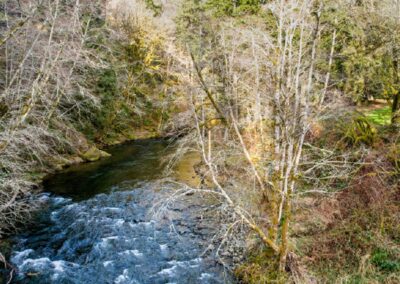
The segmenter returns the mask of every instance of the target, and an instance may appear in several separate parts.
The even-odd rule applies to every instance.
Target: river
[[[163,171],[165,166],[164,159],[175,149],[162,140],[144,140],[111,147],[106,150],[113,156],[97,162],[74,166],[47,179],[44,183],[45,192],[38,197],[42,208],[35,218],[31,226],[22,233],[15,237],[11,262],[18,268],[14,283],[62,284],[67,283],[104,284],[146,283],[232,283],[232,279],[222,266],[218,264],[212,255],[203,253],[217,227],[211,220],[200,221],[199,215],[210,209],[195,197],[188,197],[183,202],[179,202],[170,209],[172,218],[155,218],[151,209],[156,202],[168,195],[160,182],[164,177]]]

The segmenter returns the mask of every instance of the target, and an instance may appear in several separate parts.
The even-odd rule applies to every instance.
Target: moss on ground
[[[388,106],[380,108],[379,108],[365,112],[365,116],[367,117],[369,121],[377,125],[389,125],[391,122],[391,114],[392,116],[391,108]]]
[[[100,150],[94,146],[92,147],[84,153],[82,154],[82,158],[86,161],[87,161],[91,162],[96,161],[102,158],[110,157],[111,155],[104,151]]]
[[[239,279],[240,283],[256,284],[273,283],[282,284],[287,283],[289,274],[280,272],[279,267],[279,263],[278,258],[274,255],[272,251],[265,248],[262,249],[253,251],[245,262],[236,268],[234,272],[236,277]]]

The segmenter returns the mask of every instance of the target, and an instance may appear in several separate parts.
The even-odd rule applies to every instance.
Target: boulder
[[[97,148],[94,146],[92,146],[92,147],[81,155],[82,158],[86,161],[91,162],[96,161],[102,158],[108,157],[112,156],[110,154]]]

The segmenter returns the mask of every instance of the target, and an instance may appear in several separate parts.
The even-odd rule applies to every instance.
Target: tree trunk
[[[392,110],[392,125],[396,127],[400,127],[400,88],[398,88],[397,92],[394,97],[393,99]],[[399,67],[399,50],[397,49],[395,44],[394,44],[392,57],[393,56],[394,57],[393,66],[394,64],[395,76],[397,85],[399,85],[400,84]],[[396,0],[396,7],[397,15],[396,24],[398,28],[400,25],[400,1]]]
[[[279,267],[280,271],[285,271],[286,265],[286,259],[288,251],[289,228],[289,224],[291,215],[291,205],[290,194],[292,193],[288,193],[286,196],[284,204],[284,216],[282,222],[281,237],[280,256],[279,263]]]
[[[394,96],[392,106],[392,125],[398,127],[400,126],[400,89],[398,89],[396,94]],[[399,72],[399,63],[396,57],[396,60],[393,61],[393,66],[394,64],[396,83],[399,84],[400,84]],[[397,52],[393,51],[393,56],[397,56]]]
[[[395,95],[393,99],[392,110],[392,125],[397,126],[395,127],[400,127],[400,91],[399,89],[396,95]]]

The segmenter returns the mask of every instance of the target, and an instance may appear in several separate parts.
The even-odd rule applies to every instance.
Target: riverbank
[[[97,145],[89,142],[81,136],[81,147],[82,151],[75,154],[76,155],[58,156],[53,165],[51,163],[47,169],[39,168],[42,171],[31,169],[33,174],[29,175],[30,179],[28,180],[31,184],[31,199],[33,203],[35,199],[34,195],[42,193],[44,189],[43,184],[44,181],[71,167],[87,163],[93,163],[102,159],[106,159],[112,156],[106,151],[110,146],[122,145],[126,143],[132,143],[133,141],[151,139],[160,138],[161,133],[141,131],[133,137],[138,139],[130,139],[134,136],[126,137],[121,135],[115,140],[108,140],[108,144],[102,143]],[[0,271],[0,283],[7,283],[6,279],[9,279],[10,275],[14,268],[10,262],[12,247],[12,239],[15,235],[15,232],[19,232],[24,229],[25,225],[30,223],[30,219],[25,219],[25,223],[16,224],[15,231],[11,232],[4,238],[0,238],[0,262],[4,263]],[[30,212],[30,216],[34,216],[36,211],[42,210],[35,205],[37,204],[32,204],[31,208],[35,208]]]
[[[303,283],[399,283],[400,261],[399,239],[400,229],[398,223],[400,211],[399,197],[400,193],[399,179],[400,169],[400,142],[397,129],[384,122],[388,117],[386,112],[379,116],[369,115],[376,110],[365,107],[364,114],[351,107],[345,112],[321,120],[309,137],[310,144],[304,149],[305,158],[302,165],[305,175],[301,177],[292,210],[294,215],[291,225],[289,246],[293,254],[291,260],[291,273],[278,273],[278,262],[274,260],[272,251],[260,245],[251,247],[245,261],[235,269],[235,275],[245,283]]]
[[[174,101],[180,97],[174,87],[178,84],[178,80],[171,71],[171,57],[166,51],[165,40],[155,28],[152,12],[146,9],[143,2],[136,6],[121,10],[121,2],[111,8],[105,0],[80,2],[62,2],[53,9],[51,3],[24,3],[20,5],[8,4],[6,10],[0,12],[0,16],[7,10],[8,16],[0,18],[0,30],[7,32],[8,27],[19,26],[5,44],[1,46],[0,66],[8,66],[1,75],[0,126],[0,237],[12,233],[15,225],[25,222],[33,209],[30,203],[31,195],[45,175],[85,161],[94,161],[108,156],[102,150],[103,146],[121,143],[125,141],[159,136],[166,130],[174,127],[171,121],[182,109]],[[19,22],[26,15],[30,15],[20,27]],[[135,9],[144,9],[139,18]],[[8,54],[6,50],[16,51]]]
[[[214,213],[218,206],[218,199],[201,197],[197,194],[185,196],[166,207],[160,203],[160,209],[156,204],[170,197],[176,189],[174,184],[166,181],[164,171],[168,163],[169,155],[175,153],[175,147],[167,141],[155,139],[128,142],[107,148],[112,155],[110,158],[91,163],[75,165],[55,175],[44,183],[45,190],[53,193],[41,195],[39,199],[44,208],[38,212],[34,226],[25,229],[15,240],[12,262],[18,267],[18,279],[25,281],[41,281],[45,283],[58,279],[69,279],[71,271],[75,271],[74,281],[86,279],[94,272],[99,282],[115,279],[120,275],[132,279],[140,279],[140,283],[159,283],[156,281],[173,281],[177,276],[180,280],[201,278],[208,283],[224,283],[217,280],[224,275],[224,268],[215,261],[213,252],[203,253],[218,230],[219,219]],[[188,177],[188,173],[193,173],[193,163],[191,155],[182,159],[168,176],[179,180]],[[140,271],[152,271],[144,274]],[[99,270],[108,272],[104,274]]]

